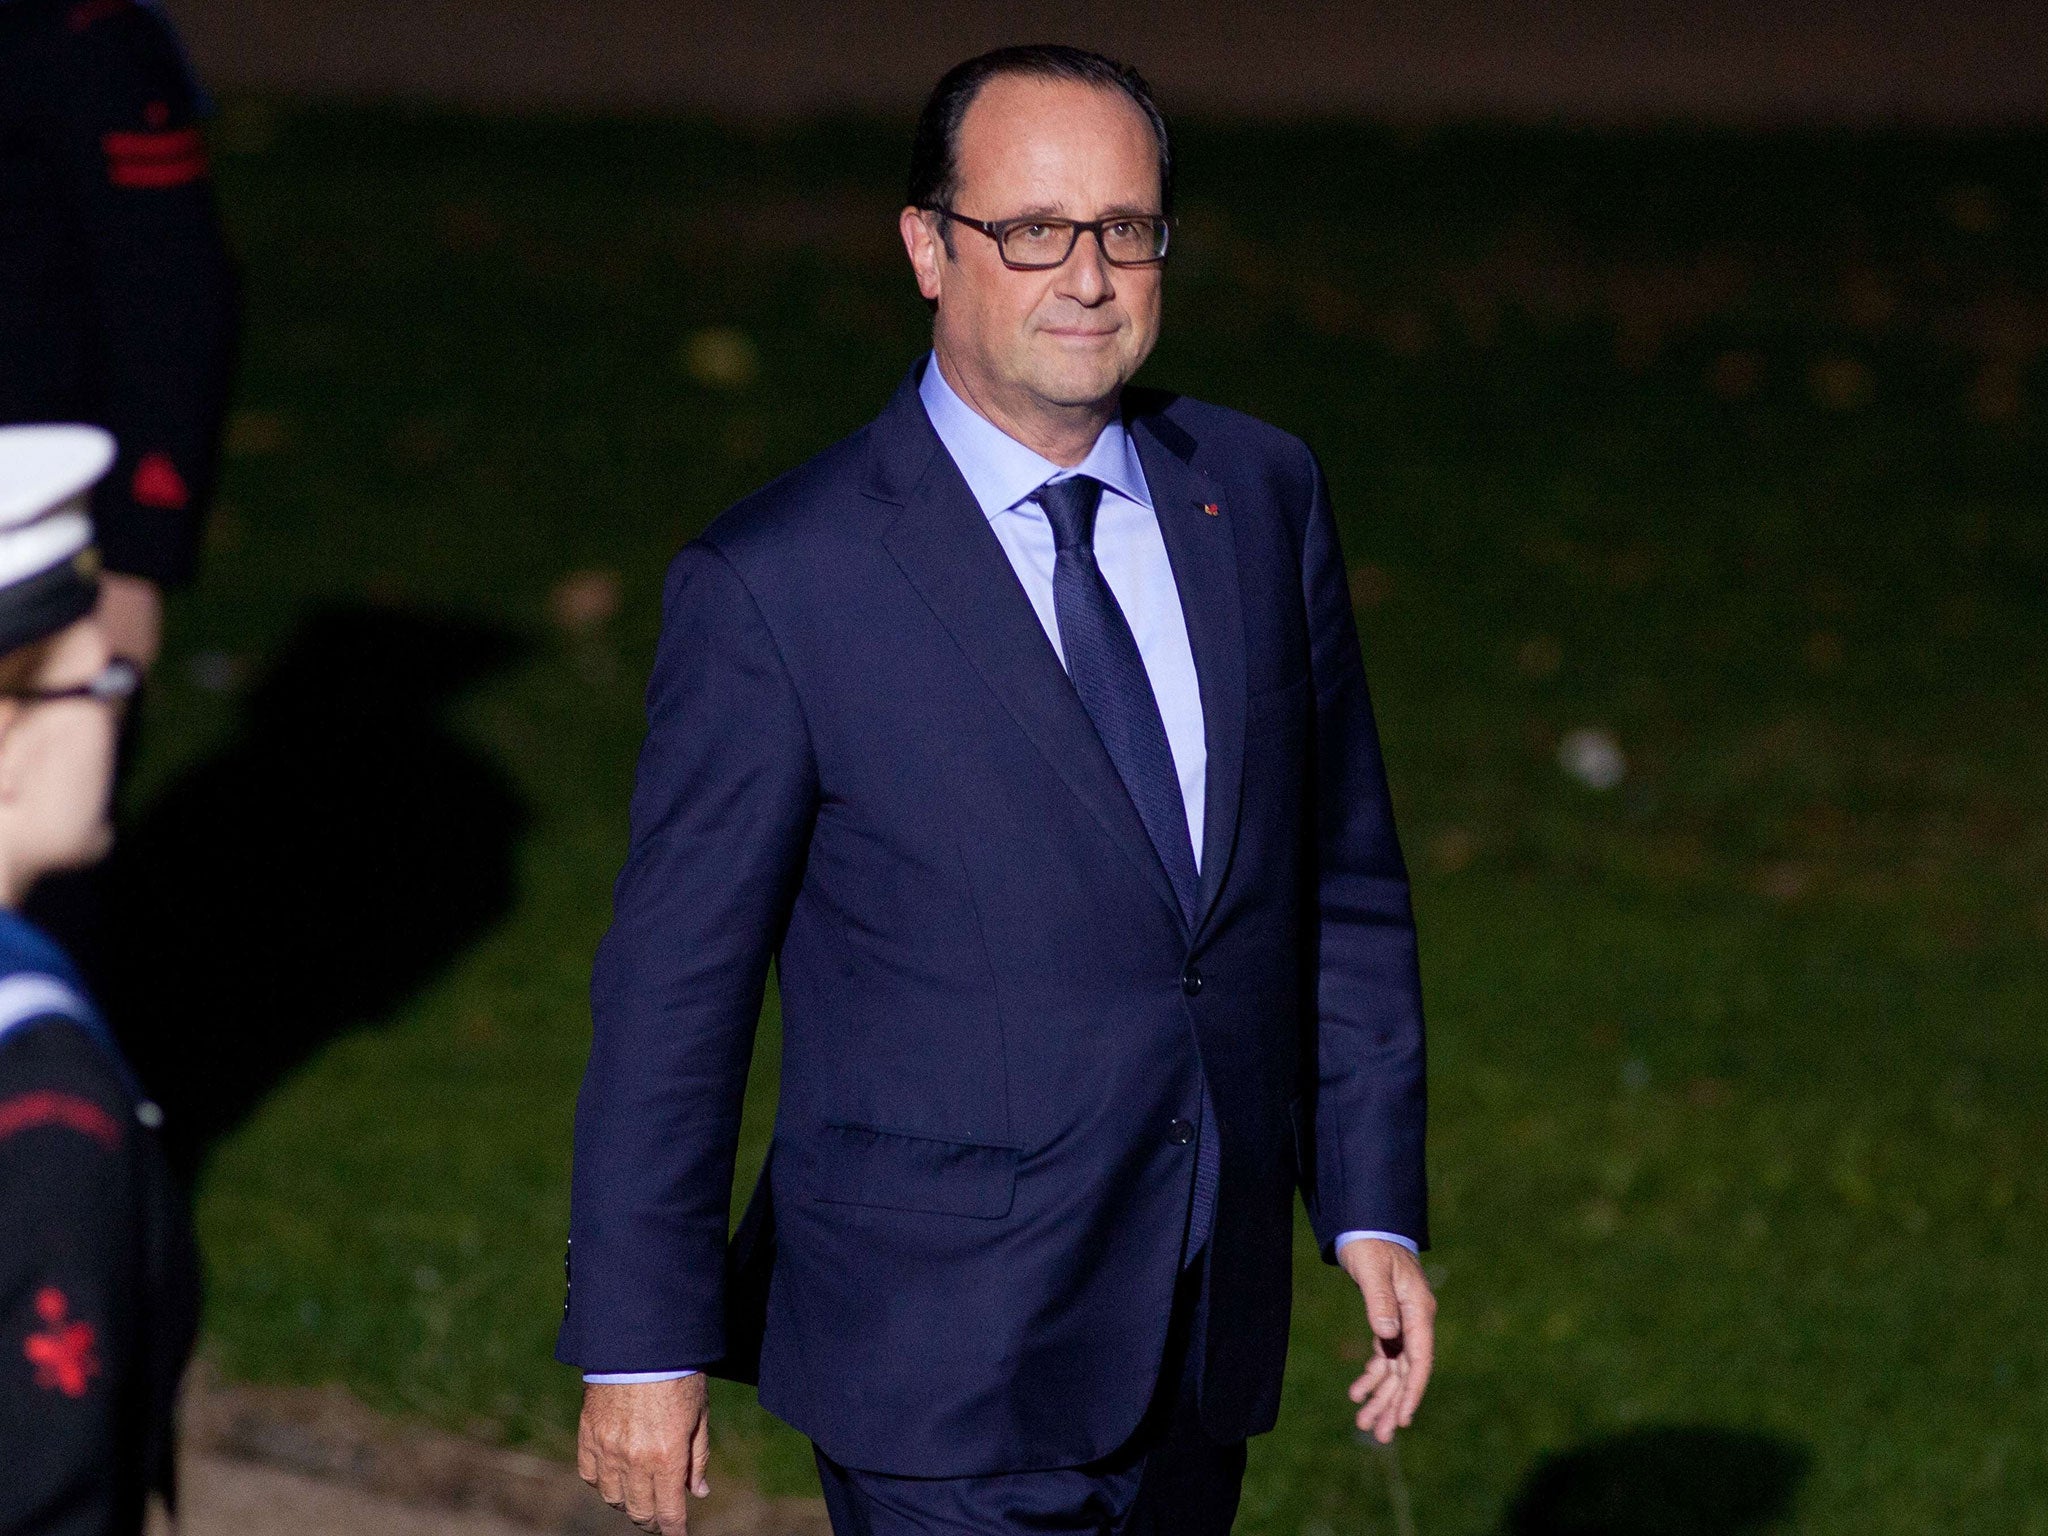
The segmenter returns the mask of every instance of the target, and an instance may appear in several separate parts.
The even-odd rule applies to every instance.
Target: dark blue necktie
[[[1169,878],[1190,928],[1194,925],[1199,884],[1184,800],[1160,710],[1134,636],[1096,561],[1093,549],[1095,520],[1104,486],[1092,477],[1079,475],[1042,486],[1034,497],[1046,513],[1055,537],[1054,601],[1056,619],[1068,674]],[[1205,1242],[1211,1224],[1219,1169],[1214,1120],[1205,1083],[1187,1248],[1190,1259]]]
[[[1068,674],[1133,804],[1174,889],[1184,916],[1193,925],[1198,884],[1186,811],[1163,720],[1133,634],[1096,561],[1092,545],[1096,515],[1104,486],[1083,474],[1042,486],[1035,497],[1047,514],[1055,535],[1054,597],[1057,623]]]

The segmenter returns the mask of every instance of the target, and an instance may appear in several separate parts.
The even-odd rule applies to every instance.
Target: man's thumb
[[[1370,1325],[1380,1339],[1393,1339],[1401,1333],[1400,1311],[1393,1289],[1383,1270],[1374,1269],[1364,1282],[1364,1297]]]

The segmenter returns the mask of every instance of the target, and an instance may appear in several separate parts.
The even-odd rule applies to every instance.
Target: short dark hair
[[[922,109],[913,138],[907,200],[913,208],[950,207],[957,192],[957,135],[963,119],[984,85],[1006,74],[1069,81],[1119,92],[1140,109],[1151,127],[1157,142],[1162,212],[1170,212],[1172,193],[1172,154],[1168,127],[1149,85],[1135,68],[1090,51],[1058,44],[1037,44],[999,48],[956,65],[940,79]]]

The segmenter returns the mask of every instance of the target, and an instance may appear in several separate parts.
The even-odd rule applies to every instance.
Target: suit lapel
[[[904,574],[1045,760],[1138,869],[1178,921],[1185,922],[1172,886],[1125,789],[993,531],[926,418],[911,382],[876,425],[876,471],[868,494],[902,503],[903,511],[881,535],[885,546]]]
[[[1136,415],[1130,421],[1179,593],[1198,678],[1206,748],[1206,780],[1200,888],[1194,926],[1198,933],[1213,909],[1234,852],[1239,817],[1246,728],[1245,642],[1239,569],[1230,510],[1217,487],[1188,461],[1196,445],[1177,426],[1158,414]]]

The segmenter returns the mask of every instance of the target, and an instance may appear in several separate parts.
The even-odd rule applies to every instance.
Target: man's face
[[[994,241],[966,226],[951,226],[951,256],[936,238],[936,216],[923,215],[922,228],[906,212],[905,233],[923,294],[937,304],[935,335],[950,378],[970,396],[1008,411],[1093,405],[1112,399],[1150,354],[1158,335],[1163,273],[1161,267],[1111,267],[1093,235],[1083,234],[1062,267],[1018,272],[1004,266]],[[1118,214],[1157,214],[1162,211],[1157,142],[1143,112],[1118,92],[1073,82],[1005,75],[989,82],[972,102],[957,134],[955,212],[992,222],[1035,215],[1090,221]]]

